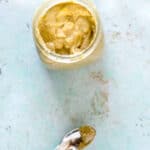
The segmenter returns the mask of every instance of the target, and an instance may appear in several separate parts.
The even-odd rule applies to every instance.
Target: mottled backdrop
[[[0,150],[54,150],[55,146],[60,142],[61,138],[67,131],[84,124],[92,124],[97,130],[97,137],[93,144],[86,149],[91,150],[150,150],[150,0],[94,0],[97,6],[101,17],[105,35],[105,45],[103,57],[95,63],[81,69],[69,71],[48,71],[41,63],[37,54],[32,37],[32,19],[34,11],[43,0],[0,0]]]

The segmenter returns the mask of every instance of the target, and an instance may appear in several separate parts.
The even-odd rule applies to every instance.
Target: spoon
[[[56,150],[81,150],[85,148],[87,146],[93,141],[96,134],[96,132],[94,128],[90,126],[82,126],[82,127],[75,129],[66,134],[63,139],[61,143],[61,144],[56,147]]]

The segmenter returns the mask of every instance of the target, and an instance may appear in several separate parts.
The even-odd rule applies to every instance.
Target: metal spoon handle
[[[77,150],[79,149],[73,146],[68,147],[70,148],[66,147],[68,148],[60,147],[59,146],[54,150]]]
[[[71,147],[68,149],[66,150],[79,150],[77,148],[72,146],[73,147]]]

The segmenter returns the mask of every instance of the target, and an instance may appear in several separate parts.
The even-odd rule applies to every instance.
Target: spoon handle
[[[77,148],[72,146],[73,147],[68,147],[70,148],[65,150],[79,150]]]
[[[65,148],[66,147],[59,147],[59,146],[54,150],[79,150],[77,148],[73,146]]]

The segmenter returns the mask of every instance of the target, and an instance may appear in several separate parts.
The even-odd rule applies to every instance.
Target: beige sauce
[[[82,141],[79,146],[79,150],[80,150],[84,148],[90,144],[92,142],[96,135],[96,133],[95,129],[89,126],[82,126],[84,127],[80,127],[79,131],[80,129],[81,138],[82,136]]]
[[[96,28],[96,24],[94,19],[91,13],[84,7],[78,4],[69,2],[70,3],[63,3],[56,5],[48,10],[40,20],[38,26],[39,31],[42,38],[44,42],[49,50],[62,55],[69,55],[78,53],[88,48],[92,41],[94,37]]]

